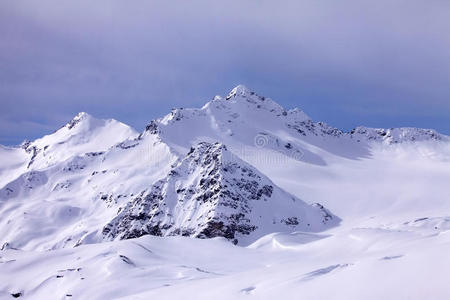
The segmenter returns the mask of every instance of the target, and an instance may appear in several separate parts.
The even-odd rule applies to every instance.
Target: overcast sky
[[[164,1],[118,0],[37,1],[1,0],[0,8],[0,144],[16,144],[25,139],[33,139],[53,131],[68,121],[80,110],[101,118],[115,118],[140,130],[152,119],[165,115],[173,107],[199,107],[216,95],[224,95],[236,85],[242,83],[262,95],[270,97],[287,108],[299,107],[314,119],[347,130],[360,125],[375,127],[390,127],[409,126],[432,128],[450,135],[450,1],[446,0],[380,0],[242,1]]]

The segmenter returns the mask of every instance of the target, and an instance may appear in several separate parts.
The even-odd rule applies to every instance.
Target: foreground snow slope
[[[448,299],[450,209],[450,139],[432,130],[413,128],[379,129],[359,127],[347,133],[312,119],[299,109],[286,110],[271,99],[260,96],[240,85],[226,97],[216,97],[199,109],[178,109],[163,118],[152,121],[140,135],[122,123],[112,120],[98,120],[82,112],[56,133],[18,147],[0,147],[0,270],[0,295],[10,299],[15,292],[31,299],[66,298],[110,299],[114,298],[147,299],[208,298],[227,299],[255,297],[262,300],[299,295],[307,299],[380,299]],[[312,230],[303,222],[271,223],[280,212],[284,221],[292,213],[302,220],[312,217],[310,224],[320,224],[324,216],[312,203],[320,203],[335,217],[330,223]],[[223,236],[248,247],[235,246],[225,239],[198,240],[187,237],[144,237],[123,241],[116,239],[138,236],[146,233],[162,235],[183,234],[195,237]],[[221,155],[224,149],[242,171],[228,174],[228,159],[210,159]],[[214,226],[214,235],[204,235],[204,230],[218,214],[224,226]],[[228,229],[247,229],[257,225],[258,230],[249,235]],[[221,210],[224,203],[233,205],[231,210]],[[155,194],[158,201],[142,201]],[[156,221],[160,230],[150,231]],[[228,219],[236,212],[240,220]],[[234,195],[231,200],[217,195]],[[285,200],[295,198],[295,204]]]
[[[25,299],[245,299],[355,299],[448,299],[450,295],[448,287],[448,271],[450,267],[450,233],[442,229],[429,231],[424,228],[412,226],[401,229],[355,228],[348,231],[336,230],[327,235],[309,234],[272,234],[247,248],[235,246],[225,240],[217,239],[200,240],[183,237],[158,237],[146,236],[137,239],[81,246],[73,249],[61,249],[48,252],[35,252],[8,250],[1,252],[0,265],[0,297],[12,299],[11,294],[22,293]]]

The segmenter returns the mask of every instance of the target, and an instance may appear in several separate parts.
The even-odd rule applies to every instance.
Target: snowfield
[[[153,121],[140,133],[116,120],[99,120],[83,112],[54,133],[16,147],[0,147],[0,298],[51,299],[379,299],[450,299],[448,280],[450,273],[450,138],[429,129],[407,128],[376,129],[359,127],[347,133],[321,122],[314,122],[300,109],[286,110],[271,99],[258,95],[243,86],[237,86],[225,97],[216,96],[199,109],[176,109],[166,116]]]

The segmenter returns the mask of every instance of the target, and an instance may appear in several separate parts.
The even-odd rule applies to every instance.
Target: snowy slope
[[[29,162],[29,156],[23,149],[16,147],[7,147],[0,145],[0,186],[2,187],[9,182],[16,178],[17,176],[26,171],[28,160]]]
[[[54,133],[43,137],[32,142],[25,142],[22,146],[31,157],[27,167],[35,169],[42,169],[55,163],[63,161],[74,156],[90,152],[101,152],[106,150],[112,146],[132,136],[137,134],[132,128],[122,123],[112,119],[106,120],[102,120],[94,118],[85,112],[81,112],[65,125]]]
[[[314,121],[299,109],[286,110],[274,101],[259,95],[243,86],[237,86],[225,97],[216,96],[199,109],[176,109],[166,116],[152,121],[141,134],[116,120],[99,120],[82,112],[55,133],[17,147],[0,147],[0,248],[0,296],[11,297],[11,293],[21,293],[34,299],[47,298],[55,293],[62,299],[73,297],[100,299],[115,298],[147,299],[151,297],[170,299],[195,295],[195,299],[212,298],[222,299],[254,297],[264,299],[302,294],[308,299],[378,299],[382,296],[389,299],[448,299],[446,280],[450,263],[448,257],[450,218],[450,138],[433,130],[414,128],[378,129],[359,127],[347,133],[321,122]],[[201,240],[171,235],[207,238],[219,236],[226,237]],[[135,238],[147,233],[163,236]]]
[[[247,244],[268,233],[288,231],[322,231],[337,224],[338,220],[319,204],[308,205],[294,196],[288,194],[272,183],[269,179],[254,168],[229,152],[223,144],[211,144],[202,142],[191,149],[187,156],[174,167],[165,178],[154,184],[149,191],[144,191],[122,208],[117,215],[103,230],[105,236],[111,238],[133,238],[149,234],[161,236],[179,235],[205,238],[224,237],[239,245]]]
[[[225,98],[218,96],[199,109],[179,109],[152,123],[152,130],[159,133],[162,140],[181,153],[185,153],[200,140],[224,143],[232,153],[251,164],[285,190],[311,203],[320,202],[346,222],[365,220],[374,216],[387,219],[420,218],[423,214],[439,216],[450,208],[450,192],[446,183],[449,177],[450,145],[449,137],[427,129],[413,128],[375,129],[360,127],[346,133],[321,122],[315,122],[299,109],[286,110],[270,99],[256,94],[243,86],[238,86]],[[193,128],[188,131],[182,128]]]
[[[39,149],[34,157],[28,156],[21,168],[23,172],[0,189],[0,242],[14,248],[27,249],[49,249],[75,245],[86,242],[101,241],[101,228],[115,215],[118,206],[138,192],[167,174],[172,163],[177,159],[166,146],[153,136],[145,138],[139,136],[129,127],[113,120],[98,120],[86,114],[81,114],[55,133],[31,143],[23,151],[25,156],[31,147]],[[13,152],[21,151],[16,147]],[[48,143],[49,147],[40,147]]]
[[[249,247],[239,247],[221,239],[192,239],[184,237],[161,237],[147,236],[136,239],[61,249],[48,252],[36,252],[9,250],[1,251],[0,266],[0,299],[12,299],[11,294],[21,294],[24,299],[236,299],[298,299],[343,299],[393,300],[404,299],[449,299],[448,279],[450,240],[448,232],[441,229],[429,233],[413,230],[404,231],[372,228],[356,228],[348,231],[334,231],[329,235],[305,234],[278,234],[269,236]]]

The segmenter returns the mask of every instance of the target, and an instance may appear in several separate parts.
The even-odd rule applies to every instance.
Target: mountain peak
[[[201,238],[224,237],[236,244],[245,245],[270,232],[288,232],[299,231],[318,232],[337,225],[340,220],[318,204],[310,205],[281,189],[255,168],[237,157],[224,158],[225,155],[231,155],[223,144],[202,142],[192,147],[189,153],[178,164],[173,166],[169,174],[120,208],[116,216],[102,229],[103,239],[128,239],[148,234],[160,236],[179,235]]]
[[[92,118],[92,116],[85,112],[79,112],[73,119],[66,124],[66,126],[68,129],[72,129],[73,128],[79,123],[84,120],[91,118]]]
[[[240,96],[245,97],[256,94],[250,90],[245,86],[241,84],[232,89],[226,98],[227,100],[233,97]]]
[[[88,113],[81,111],[83,112],[79,112],[74,118],[75,120],[75,118],[79,119],[84,118],[90,116]]]
[[[31,155],[28,167],[32,166],[37,169],[44,168],[63,161],[73,156],[80,155],[84,153],[95,151],[97,152],[104,151],[110,147],[131,137],[137,134],[131,127],[113,119],[98,119],[85,112],[80,112],[75,117],[62,127],[53,133],[38,139],[32,142],[24,142],[21,147],[26,150]]]

